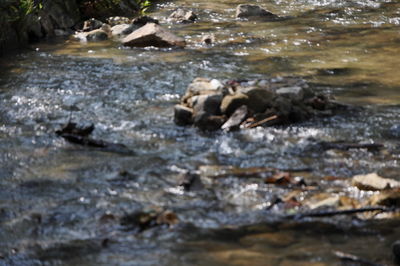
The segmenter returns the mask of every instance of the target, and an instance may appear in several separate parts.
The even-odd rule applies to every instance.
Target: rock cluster
[[[176,105],[174,119],[176,124],[181,125],[193,125],[203,130],[216,130],[220,129],[229,130],[245,127],[249,128],[259,126],[264,126],[280,124],[288,124],[306,120],[314,115],[322,114],[327,115],[333,114],[333,111],[338,109],[341,105],[329,100],[325,96],[313,94],[303,80],[292,78],[281,79],[241,81],[232,81],[222,82],[216,79],[196,78],[188,87],[185,94],[181,99],[180,104]]]
[[[128,18],[120,17],[112,17],[107,20],[112,22],[111,25],[102,22],[93,18],[86,21],[84,23],[83,29],[75,34],[74,37],[82,41],[102,41],[111,38],[116,38],[120,40],[124,46],[137,47],[146,47],[150,46],[159,47],[183,47],[187,44],[184,39],[175,35],[159,25],[157,20],[147,16],[143,16],[138,18],[133,19],[129,24],[127,23],[118,24],[117,22],[127,22]]]

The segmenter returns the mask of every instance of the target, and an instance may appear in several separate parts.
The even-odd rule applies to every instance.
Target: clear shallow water
[[[316,192],[304,192],[305,198],[321,191],[333,192],[338,189],[341,194],[362,198],[368,196],[349,188],[345,181],[335,185],[320,180],[325,176],[350,177],[354,175],[377,171],[391,178],[398,178],[399,140],[387,133],[392,125],[399,124],[399,77],[400,5],[395,1],[273,1],[259,4],[286,18],[277,22],[259,22],[237,21],[233,18],[238,1],[198,1],[169,2],[157,5],[149,14],[162,19],[178,6],[194,8],[201,20],[191,25],[169,25],[173,31],[187,39],[189,46],[183,50],[124,49],[116,41],[88,44],[62,40],[33,46],[34,51],[28,51],[11,58],[4,58],[0,75],[0,163],[0,255],[6,265],[64,264],[189,265],[290,265],[294,263],[329,265],[340,263],[330,250],[347,251],[373,261],[390,264],[390,244],[399,236],[397,219],[372,225],[350,219],[325,220],[330,226],[320,224],[286,225],[277,218],[286,210],[265,211],[275,196],[285,195],[292,190],[264,184],[260,178],[246,178],[229,177],[210,182],[203,191],[188,193],[177,187],[182,170],[195,170],[204,165],[230,165],[240,167],[273,167],[287,169],[311,168],[313,172],[301,174],[308,182],[320,185]],[[328,118],[320,118],[287,127],[254,129],[231,133],[203,133],[191,128],[176,127],[173,122],[173,108],[192,79],[199,76],[222,79],[259,78],[285,76],[302,76],[315,91],[334,96],[341,101],[362,106],[360,111]],[[55,135],[54,131],[70,120],[96,124],[93,138],[122,143],[135,152],[135,156],[102,151],[69,144]],[[127,213],[154,208],[174,210],[182,224],[172,229],[161,227],[136,234],[122,230],[118,219]],[[359,150],[344,152],[318,150],[319,140],[332,141],[341,140],[384,143],[386,150],[376,153]],[[209,48],[199,44],[202,33],[215,33],[217,42]],[[374,254],[368,247],[373,244],[377,248]],[[264,226],[249,226],[260,223]]]

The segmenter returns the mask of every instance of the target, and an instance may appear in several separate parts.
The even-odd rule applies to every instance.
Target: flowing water
[[[276,22],[235,21],[235,7],[243,1],[214,0],[178,1],[157,3],[149,13],[189,42],[186,49],[126,49],[117,42],[81,43],[70,40],[58,40],[32,45],[32,50],[2,59],[0,77],[0,264],[11,265],[306,265],[340,265],[341,261],[333,254],[334,250],[351,253],[374,262],[391,265],[390,243],[400,238],[399,219],[366,221],[351,217],[294,221],[285,221],[279,218],[285,210],[277,208],[268,209],[276,196],[287,194],[291,189],[267,185],[259,178],[228,177],[212,181],[201,191],[185,192],[178,185],[181,173],[207,165],[246,167],[273,167],[285,169],[313,169],[303,175],[306,181],[319,187],[316,192],[336,192],[322,178],[326,176],[349,178],[354,175],[378,172],[384,176],[398,179],[400,154],[399,133],[389,129],[400,124],[400,2],[393,0],[291,0],[251,1],[285,18]],[[205,133],[192,128],[177,127],[173,122],[173,108],[193,78],[200,76],[221,79],[279,78],[290,76],[303,78],[314,91],[336,97],[339,101],[362,107],[357,111],[325,118],[318,118],[288,127],[258,128],[229,133]],[[70,144],[53,133],[70,120],[95,124],[94,138],[126,145],[135,154],[124,154]],[[122,227],[118,219],[128,213],[151,209],[171,210],[178,216],[181,223],[171,228],[161,226],[138,233]],[[338,151],[323,151],[318,149],[317,141],[334,141],[338,140],[385,144],[385,149],[379,153],[362,150]],[[194,24],[169,24],[164,19],[177,7],[192,8],[200,19]],[[346,179],[339,186],[338,194],[361,198],[370,195],[347,186]],[[217,42],[210,46],[199,44],[203,33],[214,33]]]

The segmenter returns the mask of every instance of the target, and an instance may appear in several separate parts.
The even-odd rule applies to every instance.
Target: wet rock
[[[193,121],[195,126],[203,130],[216,130],[221,127],[225,120],[223,116],[220,116],[220,104],[222,100],[222,94],[210,94],[208,95],[200,95],[192,97],[193,115]]]
[[[264,18],[273,20],[277,18],[278,18],[278,16],[264,9],[257,5],[243,4],[237,6],[236,11],[236,18]]]
[[[183,47],[187,44],[184,39],[175,35],[158,25],[154,23],[147,23],[146,25],[138,29],[127,36],[122,40],[123,46],[138,47],[147,47],[151,46],[164,48],[169,47]]]
[[[124,35],[127,35],[131,33],[138,28],[133,25],[129,24],[118,24],[120,25],[116,25],[111,28],[111,35],[114,37],[120,37]]]
[[[189,85],[187,89],[185,94],[182,99],[182,103],[187,104],[185,103],[189,104],[189,107],[193,107],[191,103],[193,101],[189,101],[191,97],[199,95],[203,95],[221,93],[224,86],[221,82],[215,79],[199,78],[195,78]]]
[[[246,95],[242,93],[237,93],[232,95],[229,95],[225,96],[222,101],[221,104],[220,108],[222,113],[227,115],[228,116],[235,112],[236,109],[243,105],[247,105],[249,101],[249,97]]]
[[[215,43],[215,38],[214,34],[206,34],[202,36],[201,42],[207,45],[211,45],[211,44]]]
[[[137,18],[136,18],[131,21],[131,24],[136,26],[141,27],[147,24],[148,23],[152,23],[159,24],[159,22],[158,20],[148,16],[142,16]]]
[[[108,33],[105,31],[101,29],[99,29],[91,31],[86,34],[86,40],[89,41],[103,41],[108,39]]]
[[[107,23],[112,27],[120,24],[130,24],[130,19],[126,17],[114,16],[116,17],[110,17],[106,19]]]
[[[83,27],[81,31],[88,32],[101,28],[101,27],[103,24],[104,23],[94,18],[91,18],[91,19],[84,21]]]
[[[178,125],[183,125],[181,126],[188,125],[189,125],[193,123],[193,110],[190,108],[186,107],[182,105],[175,105],[174,110],[174,122]]]
[[[400,207],[400,189],[395,189],[397,190],[391,190],[383,191],[378,194],[373,195],[370,199],[371,206],[372,205],[380,205],[392,207],[392,206],[399,207]]]
[[[300,101],[303,100],[304,96],[304,92],[302,87],[296,86],[292,87],[284,87],[277,90],[276,93],[281,96],[286,97],[292,100]]]
[[[222,99],[222,94],[216,93],[215,94],[203,95],[193,96],[192,99],[192,106],[194,111],[194,115],[195,117],[201,113],[205,113],[208,115],[219,115],[220,113],[220,106]]]
[[[189,171],[186,172],[180,175],[179,180],[179,186],[181,186],[183,187],[185,191],[195,191],[200,190],[204,188],[204,186],[199,175],[196,173]]]
[[[175,10],[168,18],[169,21],[172,21],[180,23],[190,23],[194,22],[197,18],[197,15],[192,11],[179,8],[180,9]]]
[[[268,108],[272,107],[273,100],[276,96],[277,95],[273,92],[267,89],[256,87],[242,87],[244,88],[240,88],[239,92],[247,96],[248,97],[247,106],[256,113],[262,113]]]
[[[243,121],[247,118],[249,113],[246,105],[242,105],[240,108],[236,109],[236,110],[230,117],[221,127],[221,129],[228,131],[238,129]]]
[[[226,116],[216,115],[208,115],[203,113],[203,114],[195,116],[194,123],[195,126],[204,131],[214,131],[220,129],[226,120]]]
[[[379,176],[375,173],[370,173],[372,174],[362,175],[357,175],[352,178],[352,185],[362,190],[381,190],[393,188],[399,188],[400,186],[400,182],[391,179],[383,178]]]
[[[395,241],[392,245],[392,251],[394,258],[395,262],[399,264],[400,262],[400,240]]]

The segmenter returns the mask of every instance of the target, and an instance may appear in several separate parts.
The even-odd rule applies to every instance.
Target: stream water
[[[283,209],[266,210],[277,196],[289,193],[291,189],[266,184],[259,178],[229,177],[211,181],[205,189],[188,193],[178,186],[180,176],[184,170],[196,170],[205,165],[245,167],[272,167],[286,169],[313,169],[302,175],[308,184],[316,184],[317,190],[304,196],[325,192],[361,198],[371,195],[346,185],[346,180],[356,174],[377,172],[386,177],[399,179],[400,133],[390,129],[400,123],[400,2],[393,0],[290,0],[250,1],[286,18],[277,22],[235,21],[235,7],[243,1],[213,0],[178,0],[156,4],[148,14],[159,19],[165,26],[188,41],[186,49],[124,48],[117,42],[83,43],[63,39],[32,45],[32,50],[1,59],[0,94],[0,265],[15,265],[341,265],[341,261],[331,251],[347,252],[383,265],[392,265],[390,244],[400,237],[400,219],[380,219],[371,221],[350,217],[288,221],[280,219]],[[303,78],[314,91],[336,97],[338,101],[359,106],[359,111],[323,118],[317,118],[287,127],[257,128],[228,133],[204,133],[193,128],[177,127],[173,121],[173,108],[191,81],[198,76],[221,79],[277,78],[291,76]],[[96,124],[93,138],[124,144],[136,154],[120,154],[71,144],[56,136],[55,131],[70,120]],[[119,222],[120,217],[137,210],[171,210],[178,216],[181,223],[173,227],[159,226],[139,233],[126,230]],[[334,141],[338,140],[385,144],[385,149],[379,153],[362,150],[338,151],[323,151],[318,149],[317,141]],[[195,24],[178,24],[166,23],[165,18],[177,7],[191,8],[200,18]],[[210,46],[199,44],[203,33],[214,33],[217,42]],[[333,188],[324,179],[327,175],[345,178]]]

